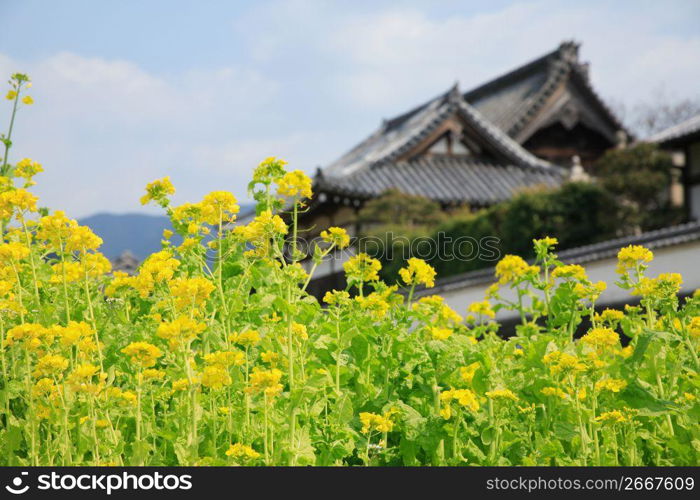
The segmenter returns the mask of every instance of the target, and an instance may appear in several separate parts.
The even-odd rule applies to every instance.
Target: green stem
[[[13,108],[12,112],[7,136],[4,144],[5,148],[2,167],[0,170],[0,175],[5,176],[7,175],[7,171],[8,159],[9,151],[11,147],[11,138],[13,130],[21,90],[21,86],[18,85],[15,98],[13,104]]]

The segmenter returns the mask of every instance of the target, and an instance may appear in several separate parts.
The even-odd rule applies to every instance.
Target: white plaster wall
[[[682,273],[684,280],[682,292],[691,292],[700,287],[700,241],[654,250],[655,258],[646,274],[652,278],[662,272],[673,272]],[[614,283],[619,279],[615,270],[617,263],[616,257],[602,260],[585,264],[589,278],[594,282],[599,281],[604,281],[608,284],[608,288],[600,297],[598,304],[603,304],[623,301],[630,298],[629,291],[618,288]],[[451,307],[461,314],[465,314],[467,306],[473,302],[483,300],[485,292],[489,284],[479,285],[446,291],[440,293]],[[500,294],[507,300],[516,301],[516,296],[513,290],[503,288]],[[504,320],[515,316],[515,312],[502,310],[497,314],[497,319]]]

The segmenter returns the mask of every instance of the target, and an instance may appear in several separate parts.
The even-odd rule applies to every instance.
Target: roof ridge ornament
[[[570,40],[565,40],[560,44],[557,52],[563,60],[569,63],[574,63],[574,64],[579,62],[579,49],[581,44],[572,39]]]

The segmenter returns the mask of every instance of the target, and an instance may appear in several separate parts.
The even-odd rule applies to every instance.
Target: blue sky
[[[23,70],[33,76],[35,105],[22,111],[15,134],[15,157],[28,156],[45,164],[36,190],[46,206],[65,209],[77,217],[101,211],[120,212],[148,211],[137,203],[146,182],[169,174],[178,189],[175,202],[195,201],[212,189],[228,189],[244,200],[250,171],[259,160],[271,154],[289,159],[291,166],[310,172],[340,155],[377,127],[382,118],[396,115],[459,82],[464,90],[554,49],[564,38],[582,41],[582,59],[590,61],[593,84],[609,100],[629,106],[652,97],[659,88],[671,98],[700,98],[700,1],[535,2],[475,1],[342,2],[287,0],[246,2],[123,0],[119,2],[0,0],[0,74]],[[7,117],[7,103],[0,110]]]

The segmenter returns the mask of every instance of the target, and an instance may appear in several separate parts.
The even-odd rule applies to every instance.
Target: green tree
[[[437,228],[432,237],[437,238],[438,233],[442,233],[456,245],[467,236],[479,242],[488,237],[498,237],[499,243],[498,248],[501,254],[516,254],[533,258],[532,239],[547,236],[558,237],[560,249],[570,248],[610,238],[616,234],[618,225],[614,215],[617,211],[615,198],[598,184],[570,182],[555,190],[529,190],[519,193],[509,200],[475,213],[451,218]],[[477,257],[467,260],[457,258],[465,252],[457,248],[447,246],[446,254],[431,261],[440,276],[445,276],[491,266],[495,264],[493,255],[484,251]]]
[[[358,219],[361,225],[361,250],[380,260],[382,264],[382,277],[393,282],[396,278],[399,269],[405,266],[405,262],[409,255],[411,247],[421,239],[430,237],[433,229],[446,219],[447,215],[438,203],[421,196],[407,194],[395,189],[387,191],[381,196],[367,202],[358,215]]]
[[[682,210],[672,206],[669,195],[672,179],[673,163],[669,154],[658,149],[655,144],[641,143],[626,149],[609,150],[595,163],[593,171],[601,185],[618,199],[618,218],[621,224],[620,229],[624,232],[642,231],[680,222],[682,218]]]

